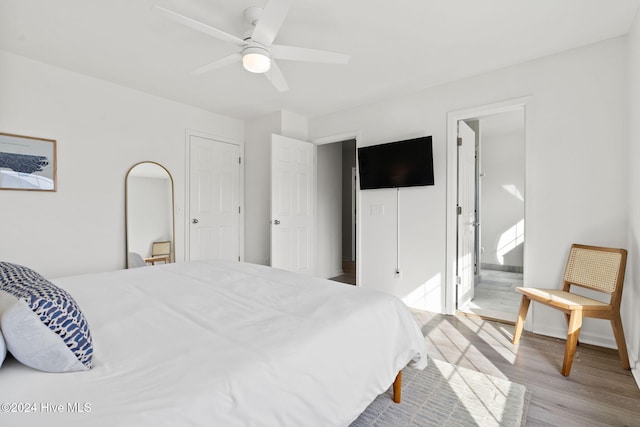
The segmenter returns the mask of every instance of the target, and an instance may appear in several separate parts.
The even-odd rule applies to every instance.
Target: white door
[[[475,250],[475,199],[476,195],[475,186],[475,133],[464,121],[458,121],[458,128],[458,204],[457,270],[458,281],[457,294],[458,308],[462,308],[472,300],[474,296]]]
[[[240,260],[240,145],[218,141],[207,138],[191,135],[190,140],[189,222],[189,260],[195,260],[213,258],[235,260]]]
[[[315,261],[315,211],[316,189],[315,179],[316,171],[316,146],[307,142],[273,134],[271,141],[271,266],[287,270],[313,275]]]

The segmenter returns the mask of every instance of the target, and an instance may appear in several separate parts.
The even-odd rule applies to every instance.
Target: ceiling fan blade
[[[349,60],[351,55],[327,51],[283,45],[271,45],[271,56],[278,59],[311,62],[327,63],[346,64]]]
[[[264,74],[270,80],[273,85],[279,92],[283,92],[288,91],[289,88],[287,83],[282,72],[278,66],[275,61],[272,60],[271,63],[270,71]]]
[[[235,62],[238,62],[242,60],[242,53],[235,53],[203,66],[199,68],[192,71],[191,74],[202,74],[213,70],[218,69],[231,64]]]
[[[177,22],[204,33],[224,41],[232,43],[241,46],[246,45],[246,42],[242,39],[193,19],[155,5],[154,9]]]
[[[252,39],[266,46],[270,46],[273,42],[286,16],[292,1],[293,0],[270,0],[264,8],[261,15],[258,20],[252,35]]]

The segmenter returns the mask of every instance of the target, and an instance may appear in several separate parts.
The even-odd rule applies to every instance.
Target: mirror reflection
[[[171,262],[175,259],[174,244],[173,189],[173,180],[171,175],[165,167],[156,162],[142,162],[131,167],[127,174],[125,191],[127,261],[127,267],[132,268]]]

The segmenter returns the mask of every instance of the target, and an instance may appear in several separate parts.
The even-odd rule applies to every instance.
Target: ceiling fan
[[[238,37],[193,19],[179,14],[156,5],[155,9],[169,18],[184,25],[219,39],[236,45],[241,49],[237,52],[217,60],[192,71],[193,74],[202,74],[241,61],[245,69],[254,73],[264,73],[278,91],[282,92],[288,90],[288,86],[283,74],[274,59],[326,63],[347,64],[350,55],[314,49],[274,44],[273,43],[290,7],[292,0],[270,0],[264,8],[255,6],[247,8],[244,13],[245,18],[253,27],[244,38]]]

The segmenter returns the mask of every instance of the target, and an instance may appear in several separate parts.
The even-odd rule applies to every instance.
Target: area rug
[[[350,427],[449,426],[525,426],[530,395],[525,386],[478,372],[456,366],[443,361],[430,359],[429,366],[422,371],[406,367],[403,372],[402,400],[400,404],[393,403],[391,389],[381,395],[352,423]]]

